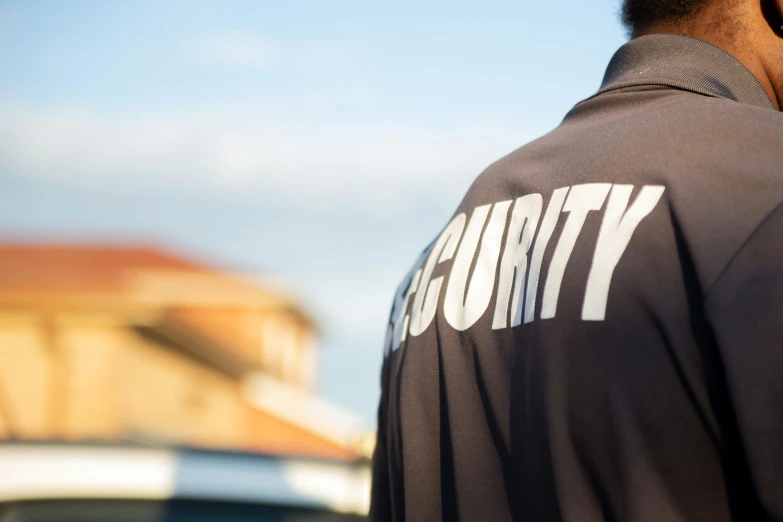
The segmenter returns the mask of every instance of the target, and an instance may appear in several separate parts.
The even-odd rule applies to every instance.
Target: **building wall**
[[[48,437],[53,428],[50,416],[50,376],[51,372],[50,355],[43,336],[40,319],[37,315],[23,312],[8,312],[0,311],[0,398],[6,434],[12,429],[15,435],[31,439]]]
[[[136,436],[148,437],[199,445],[238,447],[242,445],[246,424],[238,380],[202,365],[140,335],[128,340],[120,364],[124,368],[120,381],[120,407],[125,416],[126,430]]]
[[[67,439],[119,439],[124,435],[122,419],[123,413],[119,407],[117,382],[125,369],[121,363],[121,354],[125,347],[125,326],[112,321],[108,318],[94,315],[59,317],[52,341],[56,343],[53,364],[55,374],[60,373],[59,396],[54,398],[62,410],[59,432]]]
[[[200,306],[191,308],[177,310],[177,318],[183,319],[186,323],[195,325],[209,337],[230,349],[256,368],[289,384],[310,391],[314,386],[316,356],[315,335],[311,326],[286,309],[266,308],[209,307]]]
[[[258,349],[261,356],[263,370],[269,375],[278,378],[283,382],[307,390],[313,390],[315,383],[316,350],[314,335],[311,329],[293,316],[284,312],[266,314],[260,321],[262,336],[262,341]]]
[[[7,432],[10,423],[16,436],[27,439],[114,440],[137,437],[160,441],[213,446],[240,447],[244,441],[247,424],[245,408],[237,380],[172,350],[105,315],[84,313],[52,317],[34,313],[0,312],[0,413]]]
[[[128,323],[122,314],[110,310],[74,312],[0,309],[0,438],[17,437],[25,440],[106,441],[134,441],[244,450],[248,449],[283,454],[309,455],[348,460],[356,456],[353,451],[307,429],[252,406],[245,395],[244,383],[240,376],[227,374],[204,361],[189,356],[184,348],[168,346],[163,338]],[[313,383],[316,350],[311,329],[286,314],[267,315],[255,322],[261,341],[256,349],[266,375],[275,376],[290,386],[306,389]]]

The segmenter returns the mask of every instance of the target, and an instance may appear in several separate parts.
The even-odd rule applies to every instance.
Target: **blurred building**
[[[358,456],[354,448],[362,432],[353,416],[312,396],[317,362],[316,327],[309,315],[288,295],[159,249],[131,246],[44,245],[0,244],[0,437],[33,440],[83,441],[91,440],[173,444],[348,460]]]

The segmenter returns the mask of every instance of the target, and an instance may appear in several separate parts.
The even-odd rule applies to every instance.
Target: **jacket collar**
[[[721,49],[703,41],[684,36],[656,34],[634,39],[620,48],[611,60],[599,94],[621,88],[644,85],[662,85],[686,90],[704,95],[723,98],[770,109],[777,110],[764,88],[752,73],[734,57]]]

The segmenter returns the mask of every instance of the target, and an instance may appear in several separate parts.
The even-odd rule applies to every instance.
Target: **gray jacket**
[[[441,521],[783,521],[783,119],[755,77],[732,56],[704,42],[684,37],[657,35],[630,41],[614,55],[600,92],[576,106],[556,130],[495,163],[477,178],[447,226],[407,274],[394,301],[387,338],[374,473],[372,521]]]

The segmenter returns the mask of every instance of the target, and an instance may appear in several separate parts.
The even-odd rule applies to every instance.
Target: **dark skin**
[[[730,53],[748,68],[757,78],[779,110],[783,107],[783,28],[783,0],[714,0],[688,20],[659,22],[634,32],[633,38],[651,34],[674,34],[692,37],[708,42]]]

